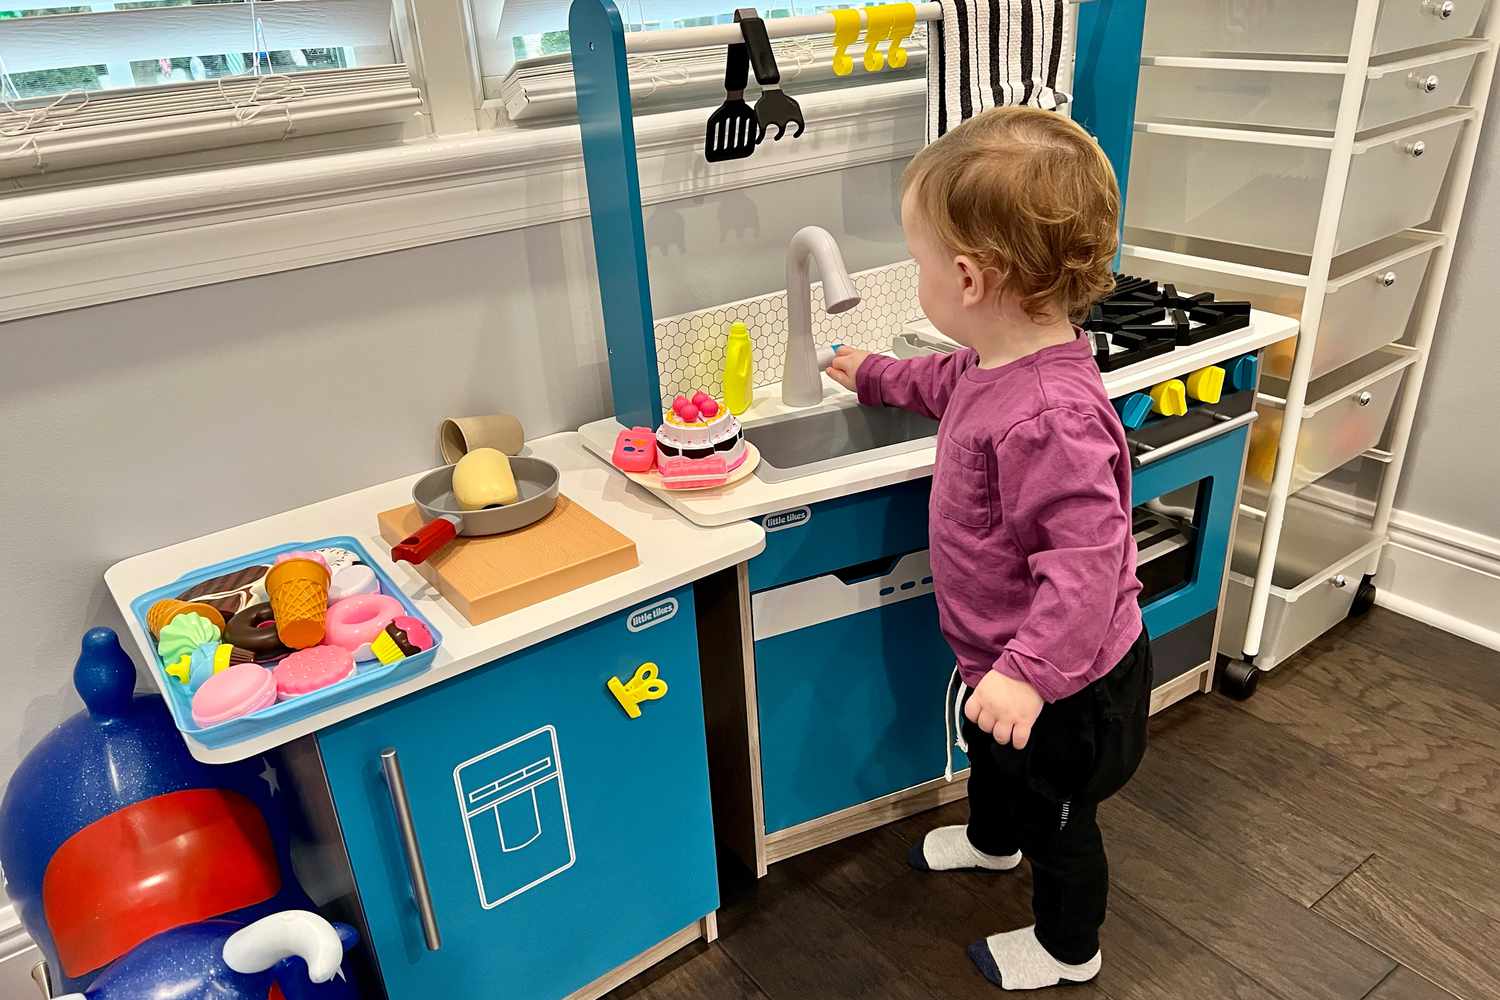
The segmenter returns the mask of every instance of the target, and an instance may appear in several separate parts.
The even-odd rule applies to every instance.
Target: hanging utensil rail
[[[729,45],[743,41],[740,26],[734,23],[718,25],[654,31],[635,31],[626,33],[626,52],[632,54],[678,51],[695,48]],[[832,13],[778,18],[766,18],[764,22],[768,35],[772,40],[833,33],[836,22]],[[916,3],[918,22],[941,21],[942,5],[936,2]],[[862,30],[868,26],[867,9],[858,9]],[[1066,0],[1069,5],[1093,2],[1095,0]]]

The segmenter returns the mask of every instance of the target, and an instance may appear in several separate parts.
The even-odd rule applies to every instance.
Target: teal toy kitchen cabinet
[[[387,993],[394,1000],[442,996],[553,1000],[569,995],[715,911],[718,898],[693,597],[689,587],[628,613],[614,615],[339,724],[316,737],[367,930]],[[630,718],[606,685],[613,676],[626,685],[646,663],[654,663],[667,692],[639,704],[639,718]],[[414,846],[425,882],[408,860]],[[423,908],[430,914],[431,936],[424,934]]]

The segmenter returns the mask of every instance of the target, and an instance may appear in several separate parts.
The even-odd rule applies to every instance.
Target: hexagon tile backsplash
[[[730,323],[744,321],[752,340],[754,356],[754,383],[757,388],[780,381],[787,338],[786,294],[785,290],[656,321],[654,325],[661,389],[665,406],[679,393],[688,395],[699,389],[721,396],[724,353]],[[816,347],[839,343],[869,351],[890,351],[893,337],[907,321],[921,317],[917,294],[917,270],[914,262],[909,260],[861,272],[852,276],[863,297],[860,305],[845,313],[831,316],[823,311],[822,282],[813,284],[812,307],[813,336]]]

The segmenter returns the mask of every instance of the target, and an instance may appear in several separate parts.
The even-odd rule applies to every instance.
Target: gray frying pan
[[[453,465],[438,468],[421,477],[413,486],[413,499],[427,521],[423,527],[393,547],[392,559],[417,564],[424,562],[458,536],[484,536],[514,531],[532,524],[547,516],[555,507],[559,493],[560,473],[554,465],[542,459],[527,457],[511,457],[510,462],[519,496],[515,503],[478,510],[462,510],[452,494]]]

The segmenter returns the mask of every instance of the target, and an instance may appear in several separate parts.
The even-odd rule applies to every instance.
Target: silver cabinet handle
[[[1361,407],[1367,407],[1373,400],[1373,395],[1368,391],[1362,391],[1356,398],[1357,404]]]
[[[1414,142],[1406,144],[1405,147],[1406,152],[1414,158],[1420,158],[1426,153],[1426,146],[1425,141],[1419,140]]]
[[[1440,77],[1435,74],[1431,74],[1424,77],[1414,72],[1410,77],[1413,86],[1427,94],[1435,93],[1439,89],[1440,83]]]
[[[1457,10],[1454,0],[1424,0],[1422,7],[1425,12],[1444,20],[1451,18]]]
[[[1347,585],[1347,577],[1341,574],[1336,576],[1330,581],[1335,588],[1344,589]]]
[[[1221,415],[1215,413],[1216,424],[1184,437],[1159,446],[1153,446],[1138,442],[1134,445],[1138,453],[1134,458],[1134,467],[1140,468],[1210,440],[1232,432],[1255,421],[1259,415],[1253,410],[1235,417],[1221,420]]]
[[[1377,277],[1378,283],[1383,287],[1388,288],[1392,287],[1397,283],[1398,277],[1395,271],[1389,271]]]
[[[381,751],[381,763],[399,830],[414,897],[418,910],[426,945],[429,951],[438,951],[441,946],[441,938],[414,826],[411,810],[397,753],[393,747]]]

